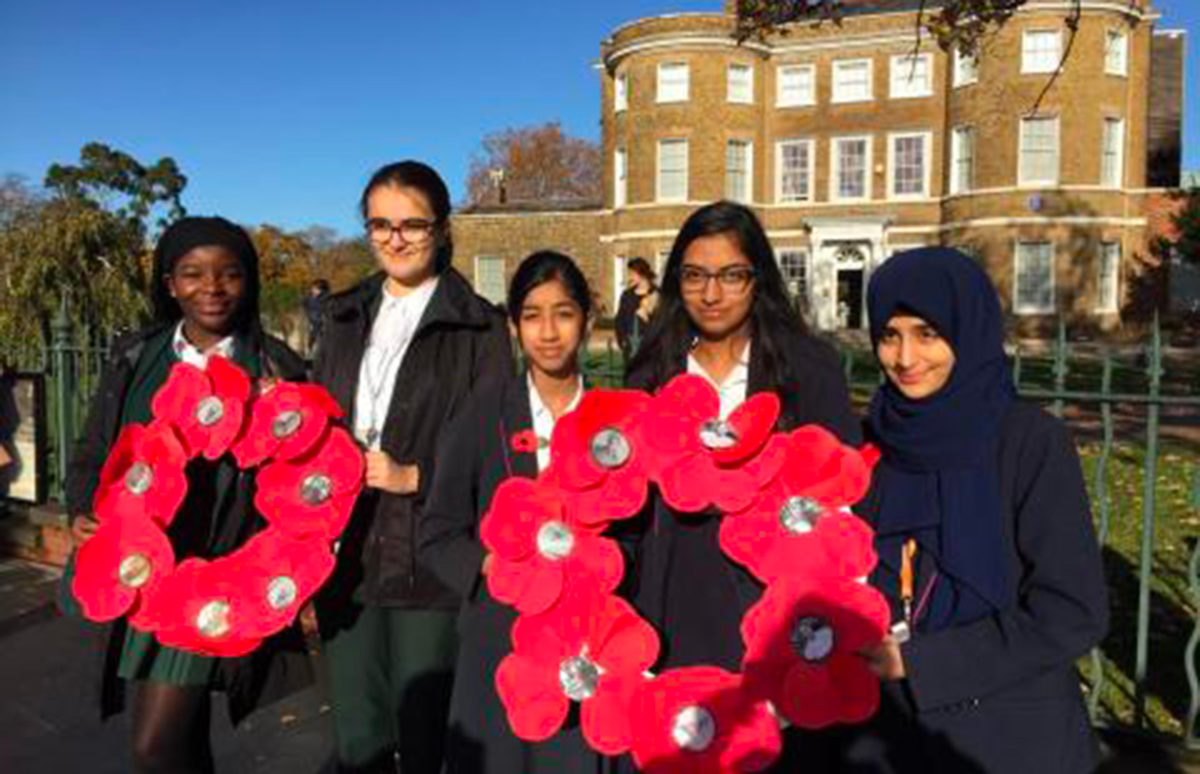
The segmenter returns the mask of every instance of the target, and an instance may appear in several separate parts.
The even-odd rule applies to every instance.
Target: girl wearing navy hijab
[[[885,685],[880,714],[847,746],[846,763],[853,771],[1088,772],[1097,765],[1097,746],[1084,708],[1074,661],[1102,639],[1107,627],[1107,603],[1102,567],[1077,451],[1063,423],[1017,398],[1004,351],[1002,315],[997,295],[985,272],[970,257],[950,248],[924,248],[894,255],[872,277],[868,291],[872,343],[886,379],[873,398],[866,426],[867,437],[883,451],[871,490],[859,511],[875,528],[880,564],[871,580],[892,602],[896,625],[886,642],[863,654]]]

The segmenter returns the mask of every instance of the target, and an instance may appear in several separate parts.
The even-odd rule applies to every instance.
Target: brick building
[[[519,258],[538,247],[561,249],[578,258],[610,312],[624,280],[624,260],[638,255],[662,266],[681,221],[696,207],[722,197],[749,203],[763,219],[791,289],[805,299],[810,321],[821,329],[862,327],[865,282],[873,268],[896,251],[927,244],[960,245],[985,263],[1011,313],[1034,324],[1060,312],[1113,328],[1137,303],[1139,281],[1153,262],[1148,250],[1155,202],[1178,181],[1183,33],[1155,31],[1157,14],[1147,0],[1084,0],[1079,31],[1057,81],[1038,101],[1068,47],[1067,2],[1032,0],[972,56],[942,51],[927,38],[916,48],[916,0],[845,0],[842,24],[798,25],[765,41],[734,42],[731,2],[719,13],[668,15],[629,22],[600,43],[602,146],[606,161],[604,203],[571,209],[522,204],[454,216],[457,262],[482,293],[498,300]]]

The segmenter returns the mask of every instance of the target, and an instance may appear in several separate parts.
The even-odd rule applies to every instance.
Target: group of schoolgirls
[[[70,468],[68,504],[78,544],[96,531],[91,501],[104,460],[123,424],[148,420],[152,398],[174,363],[229,357],[255,377],[316,381],[341,405],[365,458],[365,484],[338,548],[336,571],[314,600],[332,706],[337,771],[418,774],[596,773],[635,770],[628,757],[606,758],[587,747],[574,716],[549,742],[525,743],[512,733],[493,681],[517,613],[488,594],[489,557],[478,531],[495,490],[511,476],[534,478],[550,464],[552,430],[588,390],[581,368],[593,313],[589,284],[572,258],[549,250],[531,254],[513,272],[503,312],[482,298],[453,266],[449,192],[436,170],[406,160],[380,168],[364,187],[359,210],[380,271],[324,301],[321,336],[311,368],[260,325],[257,254],[244,230],[221,218],[185,217],[165,230],[154,253],[153,326],[117,341]],[[780,399],[778,432],[818,424],[852,447],[869,442],[881,451],[869,492],[855,510],[874,530],[879,562],[869,581],[885,595],[908,630],[858,654],[883,683],[879,712],[864,725],[788,731],[772,772],[1087,772],[1099,760],[1074,665],[1106,632],[1108,601],[1077,450],[1062,423],[1017,397],[1005,356],[1002,310],[988,276],[974,260],[951,248],[928,247],[895,254],[873,272],[867,293],[871,342],[884,377],[862,420],[855,414],[836,351],[810,333],[789,295],[764,229],[750,208],[720,201],[691,213],[676,236],[658,288],[656,307],[626,366],[626,387],[654,392],[680,373],[697,374],[717,391],[722,420],[751,396],[770,391]],[[291,628],[244,658],[209,658],[174,649],[120,622],[108,630],[102,681],[105,713],[117,711],[131,688],[134,772],[212,772],[210,719],[213,692],[226,692],[233,721],[306,683],[309,668],[302,637]],[[739,624],[763,587],[719,550],[719,513],[678,516],[655,491],[629,531],[638,580],[627,599],[656,629],[663,646],[655,670],[702,664],[738,671],[743,649]],[[253,476],[220,459],[188,464],[189,493],[168,533],[177,556],[216,557],[232,551],[263,525],[253,506]],[[508,440],[526,430],[537,442],[518,452]]]

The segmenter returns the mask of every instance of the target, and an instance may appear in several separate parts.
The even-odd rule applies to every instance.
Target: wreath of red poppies
[[[481,540],[492,555],[486,581],[490,595],[520,612],[511,630],[512,651],[498,667],[494,682],[515,736],[536,743],[558,732],[575,701],[584,738],[593,749],[610,756],[630,752],[638,768],[650,772],[751,772],[765,768],[781,753],[781,725],[815,728],[867,720],[879,705],[879,684],[857,652],[884,639],[891,617],[885,597],[864,582],[876,563],[872,530],[848,510],[867,490],[877,452],[846,447],[821,426],[805,426],[789,433],[773,432],[781,405],[773,393],[756,394],[721,421],[717,393],[703,377],[681,374],[654,396],[628,390],[587,392],[576,410],[560,419],[551,438],[552,464],[535,480],[511,477],[499,486],[481,525]],[[723,514],[719,535],[720,548],[766,586],[762,597],[744,616],[740,630],[746,648],[739,674],[706,665],[650,672],[659,656],[658,633],[615,593],[623,573],[622,553],[604,530],[614,522],[640,513],[652,484],[681,518],[714,508]],[[519,432],[512,440],[514,450],[531,446]]]
[[[176,363],[151,402],[153,421],[124,425],[102,469],[94,501],[98,530],[77,552],[72,590],[86,618],[104,622],[126,615],[133,628],[151,633],[164,645],[209,656],[240,656],[292,623],[300,609],[332,573],[335,561],[331,546],[344,529],[362,485],[364,466],[361,452],[351,435],[336,422],[343,412],[329,393],[317,385],[266,380],[255,382],[229,360],[212,355],[204,369],[185,363]],[[202,457],[214,461],[230,453],[241,471],[256,468],[254,506],[268,524],[232,553],[209,561],[192,557],[178,562],[166,532],[187,497],[189,461]],[[207,514],[213,504],[198,504]]]

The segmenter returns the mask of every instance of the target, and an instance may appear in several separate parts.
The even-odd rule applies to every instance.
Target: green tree
[[[1183,205],[1170,217],[1176,234],[1176,238],[1170,242],[1180,259],[1185,262],[1200,266],[1200,187],[1194,187],[1188,190],[1176,193],[1175,197],[1183,201]]]
[[[156,211],[161,213],[155,225],[162,227],[187,214],[180,199],[188,181],[171,157],[163,157],[150,166],[143,165],[130,155],[101,143],[92,142],[82,146],[79,165],[51,164],[43,183],[47,189],[59,196],[90,203],[123,218],[139,221],[145,229],[150,226],[149,219]]]

